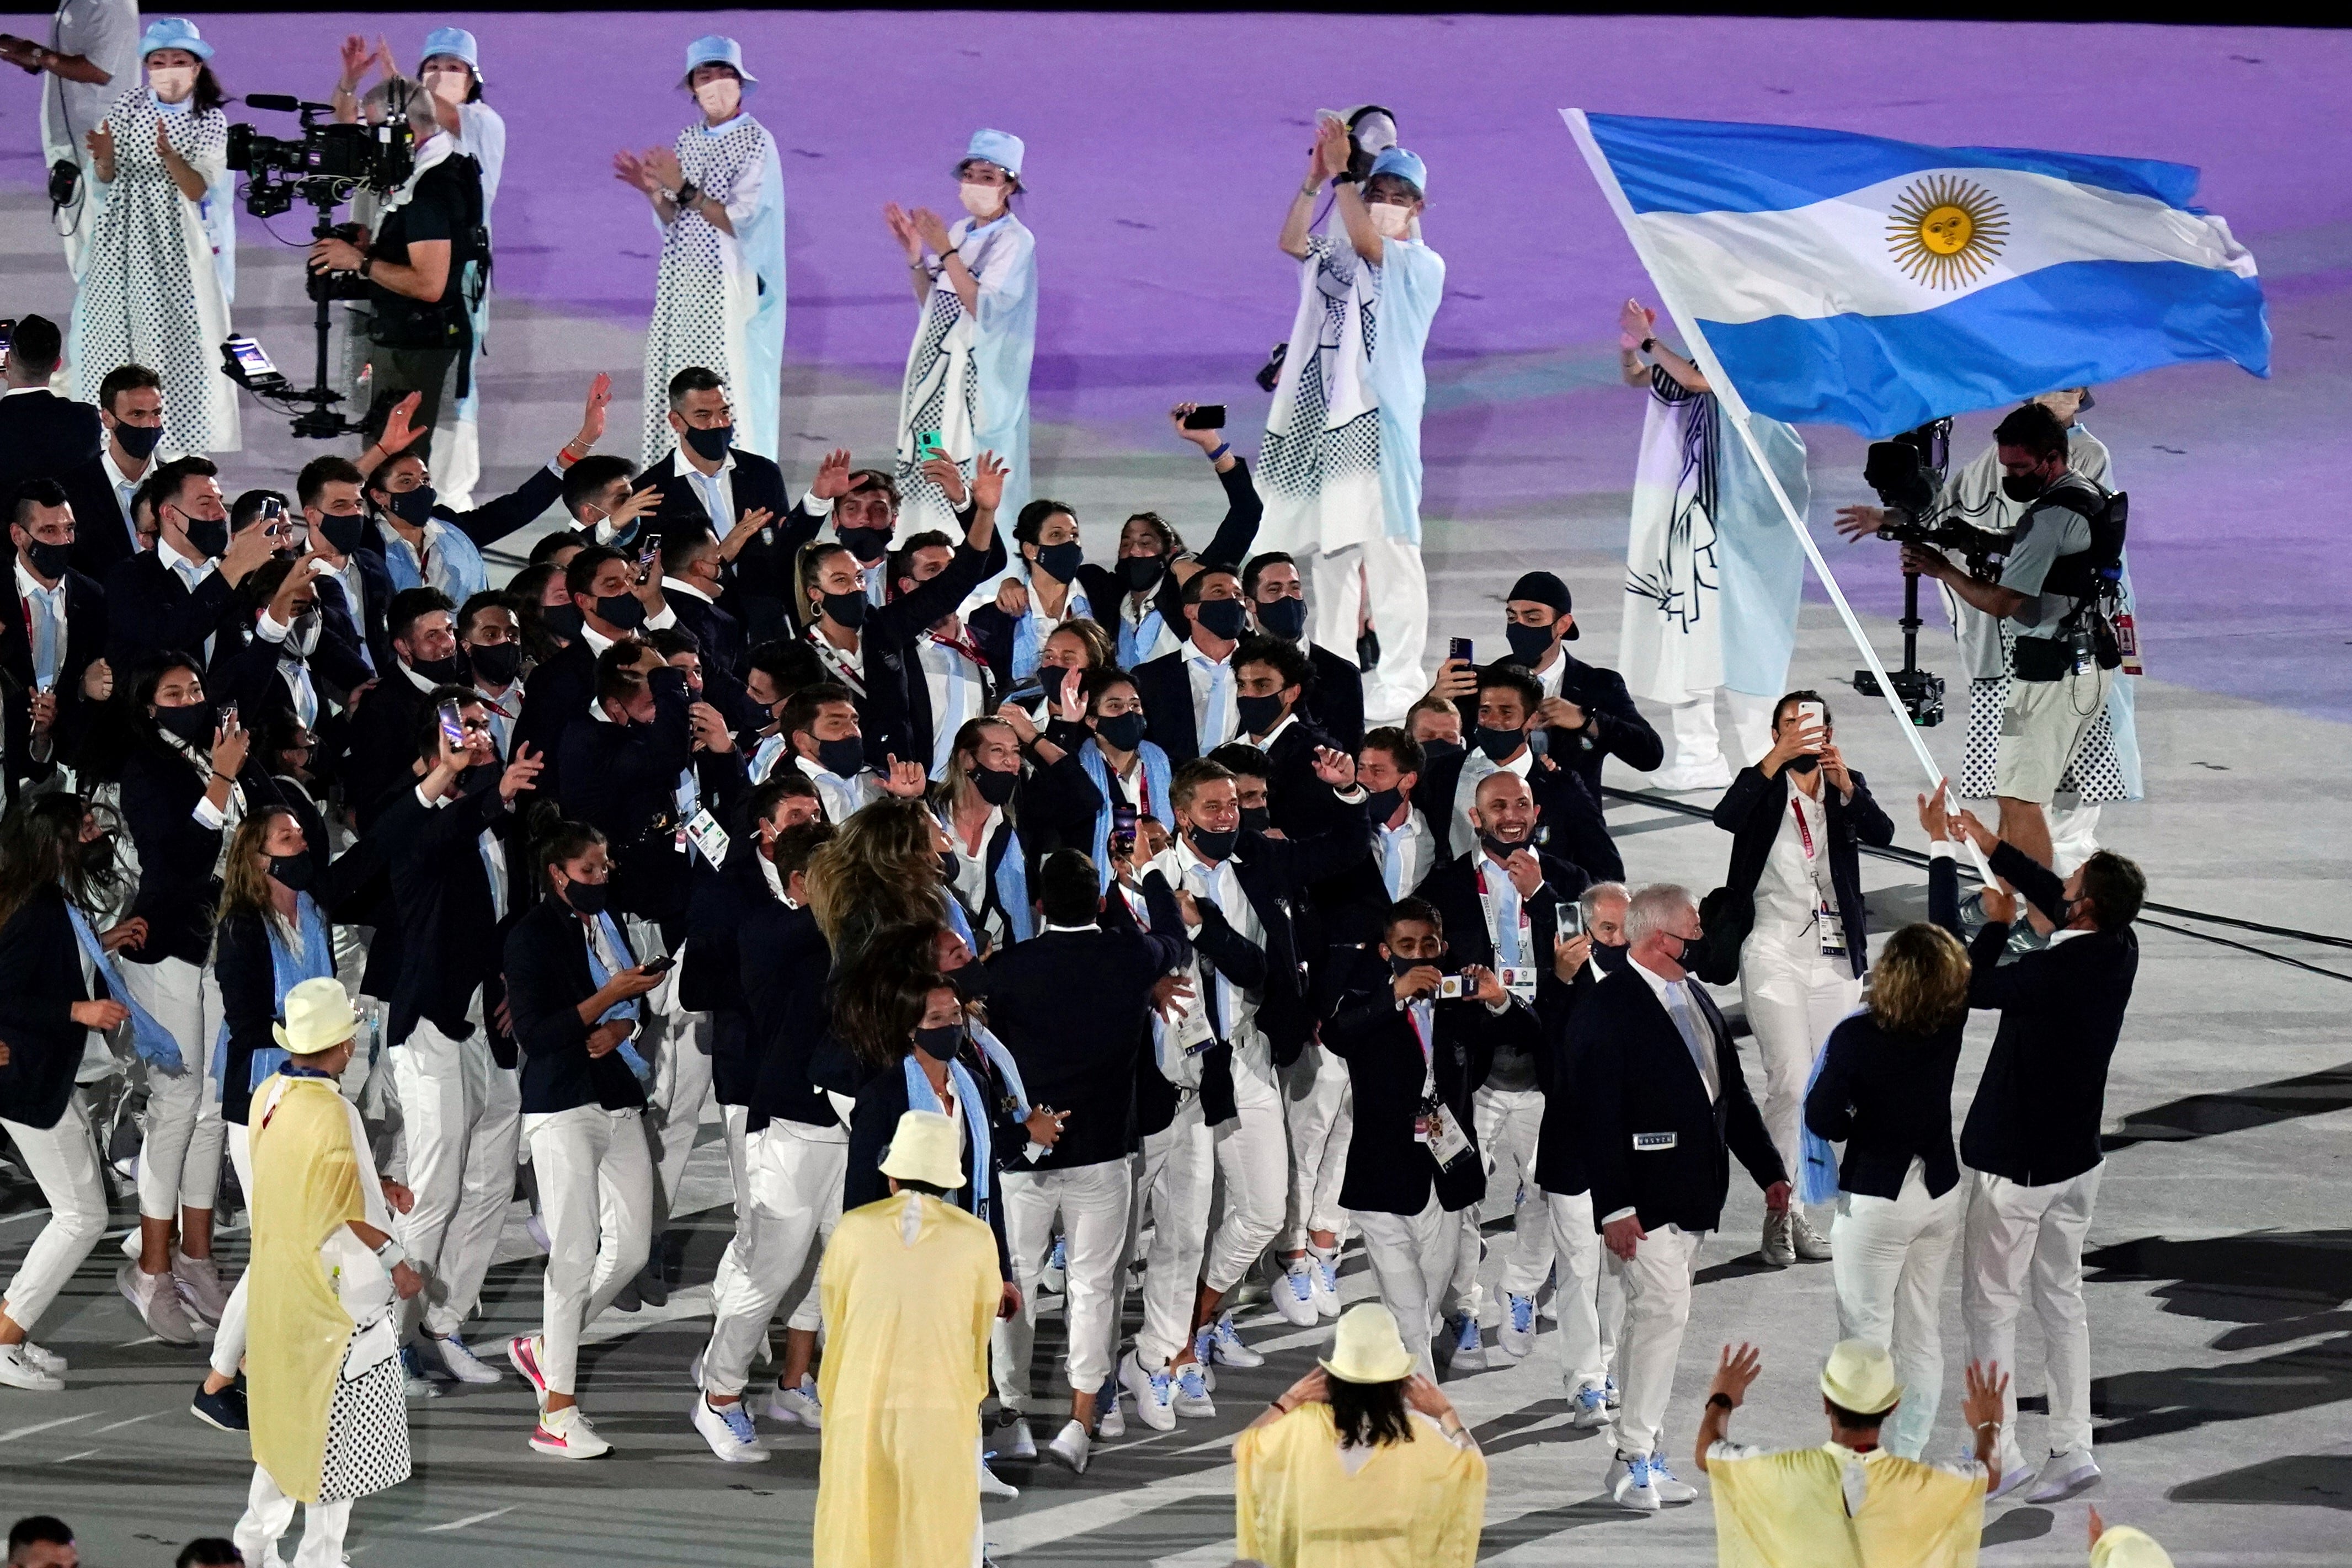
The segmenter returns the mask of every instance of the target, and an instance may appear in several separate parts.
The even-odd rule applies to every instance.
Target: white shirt
[[[29,573],[21,556],[14,564],[16,595],[23,613],[31,618],[26,627],[28,657],[37,658],[41,640],[38,628],[45,624],[54,626],[55,650],[51,683],[64,671],[68,658],[68,631],[66,583],[61,576],[55,589],[45,588]],[[34,670],[37,680],[40,671]]]
[[[1384,884],[1391,900],[1411,895],[1434,862],[1435,841],[1423,815],[1408,802],[1403,824],[1392,828],[1384,824],[1375,824],[1375,847],[1379,857]]]
[[[1261,751],[1269,752],[1274,744],[1284,732],[1297,721],[1296,710],[1285,715],[1268,733],[1262,738],[1243,737]]]
[[[815,784],[827,821],[836,826],[880,795],[879,786],[870,769],[863,769],[852,778],[845,779],[825,770],[814,758],[795,755],[794,760],[801,772]]]
[[[1529,950],[1533,943],[1532,924],[1522,930],[1523,900],[1507,868],[1481,847],[1474,883],[1480,894],[1482,909],[1493,948],[1491,963],[1495,965],[1531,966],[1536,961]]]
[[[1234,676],[1229,654],[1223,660],[1213,659],[1189,638],[1181,649],[1191,688],[1198,752],[1202,755],[1233,739],[1236,726]],[[1220,698],[1215,712],[1211,711],[1212,698]],[[1217,691],[1219,672],[1223,671],[1222,694]]]
[[[510,759],[513,727],[518,721],[524,696],[524,681],[519,677],[506,688],[503,696],[493,696],[477,682],[475,689],[483,703],[500,759]]]
[[[428,516],[422,529],[421,545],[413,545],[389,524],[380,531],[386,551],[397,550],[405,553],[422,583],[457,597],[458,585],[451,571],[447,551],[439,544],[451,529],[439,518]]]
[[[1475,806],[1479,782],[1496,772],[1507,772],[1525,779],[1530,777],[1534,761],[1533,748],[1523,746],[1518,754],[1507,763],[1496,764],[1482,749],[1474,744],[1466,749],[1465,759],[1454,794],[1449,834],[1454,855],[1463,856],[1478,853],[1477,831],[1471,824],[1467,814]]]
[[[160,449],[152,454],[139,479],[128,478],[116,462],[113,454],[113,441],[110,438],[101,447],[101,467],[114,495],[123,528],[135,553],[142,547],[133,519],[132,500],[140,484],[154,471],[159,463],[167,460]],[[97,520],[89,520],[89,526],[99,526]]]
[[[168,541],[160,539],[156,552],[165,564],[183,583],[192,596],[206,578],[216,571],[216,563],[207,556],[199,563],[193,563]],[[207,634],[204,640],[202,651],[208,665],[213,654],[216,634]]]
[[[1262,949],[1266,942],[1263,927],[1238,880],[1233,856],[1213,866],[1200,858],[1181,834],[1156,863],[1171,882],[1216,904],[1234,932]],[[1213,984],[1223,1038],[1234,1047],[1236,1070],[1247,1059],[1264,1077],[1272,1073],[1266,1047],[1255,1024],[1259,998],[1221,974]],[[1187,936],[1197,935],[1199,927],[1192,927]]]
[[[666,602],[663,608],[658,614],[650,614],[642,624],[641,630],[656,630],[667,629],[677,625],[677,617],[674,610]],[[582,632],[593,656],[600,656],[608,648],[614,646],[615,639],[607,637],[583,622]]]
[[[706,475],[692,464],[681,437],[678,450],[677,471],[684,476],[708,514],[715,534],[722,539],[731,530],[737,518],[732,497],[731,475],[737,466],[734,447],[729,447],[715,474]]]
[[[917,653],[924,674],[930,707],[934,743],[929,773],[934,780],[944,779],[952,755],[954,738],[963,723],[981,715],[984,677],[979,666],[960,650],[927,633],[918,643]]]
[[[355,554],[346,557],[342,568],[331,572],[341,586],[358,641],[362,660],[374,672],[373,654],[368,645],[366,599],[363,575]]]
[[[988,889],[988,853],[990,845],[1003,818],[1003,807],[991,806],[979,837],[978,852],[969,850],[962,832],[950,820],[943,821],[951,847],[951,857],[954,862],[953,889],[969,911],[980,911],[985,904]],[[992,936],[1000,945],[1006,935],[1001,915],[991,917]]]
[[[1784,768],[1785,795],[1803,813],[1804,829],[1801,832],[1796,814],[1785,804],[1780,815],[1778,829],[1756,889],[1755,926],[1788,932],[1805,931],[1813,927],[1828,885],[1828,834],[1824,799],[1806,794]],[[1811,834],[1811,855],[1806,850],[1807,834]]]

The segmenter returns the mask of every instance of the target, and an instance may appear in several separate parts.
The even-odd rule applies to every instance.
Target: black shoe
[[[669,1288],[657,1263],[649,1263],[634,1283],[633,1292],[644,1305],[657,1308],[666,1306],[669,1293]]]
[[[638,1288],[641,1279],[634,1278],[629,1283],[624,1286],[616,1295],[612,1309],[625,1312],[635,1312],[640,1310],[643,1305]]]
[[[248,1431],[247,1394],[239,1380],[215,1393],[205,1393],[201,1386],[192,1400],[190,1411],[196,1418],[219,1430],[232,1432]]]

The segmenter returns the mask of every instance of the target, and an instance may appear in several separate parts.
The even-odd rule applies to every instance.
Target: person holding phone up
[[[1763,1120],[1785,1169],[1797,1170],[1803,1098],[1814,1058],[1832,1028],[1857,1005],[1867,959],[1867,915],[1860,885],[1858,844],[1884,847],[1893,838],[1893,824],[1871,796],[1862,774],[1848,767],[1836,745],[1830,710],[1816,691],[1797,689],[1774,706],[1771,750],[1738,773],[1713,812],[1715,824],[1735,836],[1727,882],[1736,900],[1752,899],[1752,928],[1740,950],[1739,981],[1744,1006],[1766,1071]],[[1801,1205],[1791,1204],[1784,1213],[1767,1212],[1761,1242],[1764,1259],[1777,1266],[1830,1258],[1831,1241],[1811,1225]]]

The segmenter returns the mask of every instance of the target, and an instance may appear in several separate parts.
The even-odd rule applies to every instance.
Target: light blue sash
[[[981,1089],[960,1060],[949,1062],[950,1081],[970,1135],[971,1150],[971,1177],[961,1193],[951,1197],[980,1219],[988,1219],[988,1189],[992,1170],[989,1107]],[[906,1079],[909,1109],[944,1113],[945,1108],[911,1050],[902,1063]]]

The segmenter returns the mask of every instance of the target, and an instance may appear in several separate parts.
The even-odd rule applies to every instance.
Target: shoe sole
[[[2027,1498],[2030,1502],[2041,1504],[2067,1500],[2095,1485],[2103,1477],[2103,1473],[2095,1470],[2086,1474],[2078,1473],[2054,1487],[2033,1489]]]
[[[65,1384],[60,1380],[51,1379],[45,1381],[21,1381],[15,1377],[0,1376],[0,1387],[7,1387],[25,1392],[41,1394],[58,1394],[65,1392]]]
[[[1654,1496],[1646,1500],[1624,1497],[1612,1497],[1617,1506],[1628,1511],[1643,1512],[1656,1512],[1662,1510],[1663,1503]]]
[[[437,1371],[455,1382],[476,1386],[487,1386],[503,1382],[503,1374],[476,1356],[470,1371],[452,1365],[436,1352],[432,1370]]]
[[[611,1451],[610,1447],[591,1452],[573,1449],[556,1442],[542,1442],[534,1436],[530,1445],[533,1450],[549,1457],[571,1460],[585,1460],[606,1457]]]
[[[219,1431],[235,1433],[249,1431],[249,1426],[232,1426],[218,1419],[193,1402],[189,1409],[190,1414],[201,1422]]]

